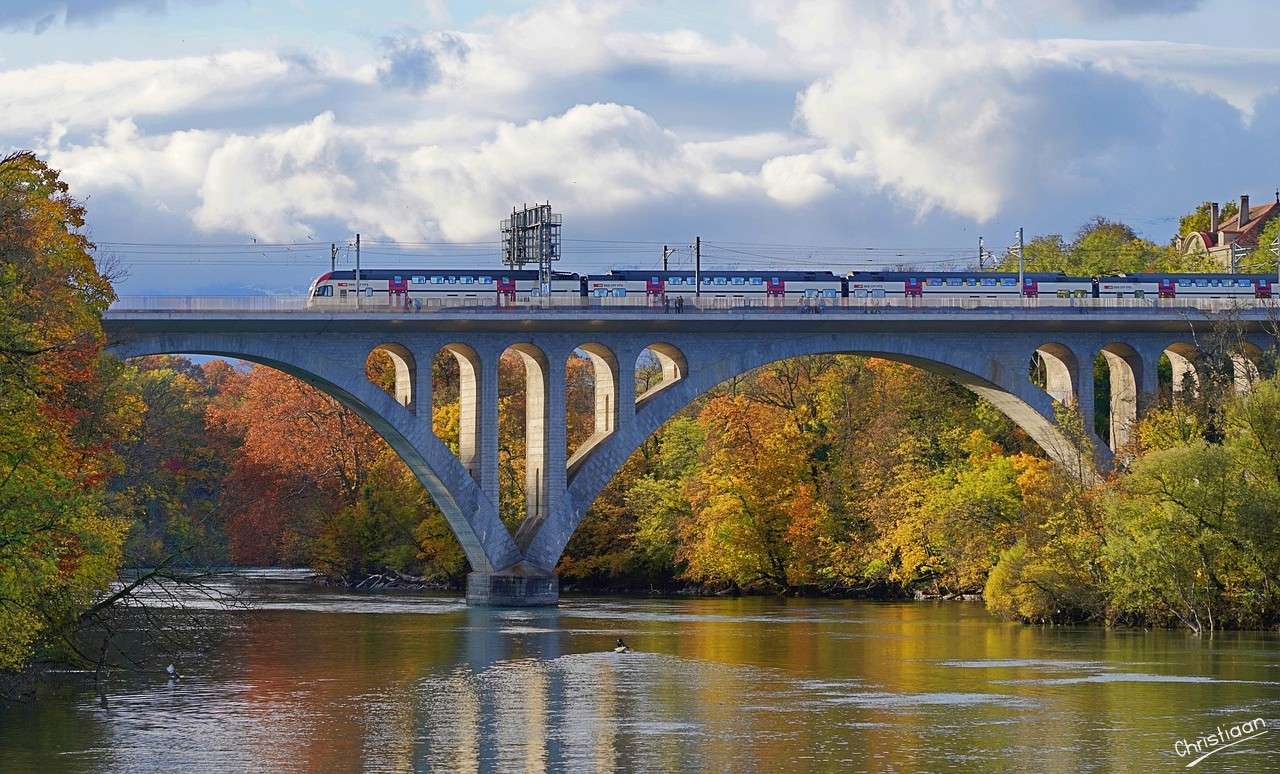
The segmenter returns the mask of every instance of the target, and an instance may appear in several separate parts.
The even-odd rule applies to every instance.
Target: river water
[[[1280,729],[1280,637],[1262,633],[1231,633],[1201,640],[1180,632],[1028,627],[996,621],[977,603],[879,603],[824,600],[565,598],[557,610],[470,610],[455,597],[402,593],[357,594],[317,589],[277,571],[230,582],[246,593],[250,608],[212,614],[222,634],[210,651],[178,657],[181,679],[172,682],[159,670],[114,673],[106,682],[106,707],[84,676],[69,676],[30,702],[0,708],[0,771],[87,772],[695,770],[710,771],[1147,771],[1180,769],[1197,756],[1176,754],[1175,744],[1260,716]],[[1280,730],[1273,730],[1212,755],[1197,771],[1280,771]],[[609,652],[619,636],[636,652]]]

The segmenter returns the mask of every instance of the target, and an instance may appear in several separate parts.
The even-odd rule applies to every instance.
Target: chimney
[[[1237,229],[1243,229],[1249,221],[1249,196],[1246,194],[1241,194],[1240,199],[1240,211],[1238,217]]]
[[[1209,232],[1212,234],[1216,234],[1219,230],[1219,202],[1212,202],[1210,205],[1210,221]]]

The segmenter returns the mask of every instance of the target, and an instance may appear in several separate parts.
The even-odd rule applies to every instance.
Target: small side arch
[[[661,369],[661,379],[634,400],[638,410],[662,392],[688,376],[688,367],[686,358],[680,349],[668,343],[659,342],[648,345],[644,351],[652,354],[658,362]]]
[[[1074,352],[1063,344],[1050,342],[1037,348],[1036,355],[1043,367],[1044,381],[1043,389],[1057,402],[1065,406],[1072,405],[1076,402],[1076,388],[1079,372],[1078,360]]]
[[[394,371],[393,396],[397,403],[416,412],[419,410],[418,395],[419,385],[415,384],[416,374],[416,360],[411,351],[402,345],[394,343],[382,343],[372,349],[370,355],[383,354],[392,362]]]
[[[593,432],[575,450],[567,461],[567,475],[572,476],[578,467],[591,451],[614,432],[617,426],[619,370],[618,361],[612,350],[600,343],[586,343],[576,348],[586,354],[592,366],[593,384]]]
[[[1138,409],[1139,385],[1143,384],[1143,361],[1138,352],[1129,344],[1121,342],[1111,342],[1100,349],[1100,356],[1104,358],[1108,371],[1110,390],[1108,429],[1108,443],[1113,450],[1118,450],[1128,443],[1138,419]]]

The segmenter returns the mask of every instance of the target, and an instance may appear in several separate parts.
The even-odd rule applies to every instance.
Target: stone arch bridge
[[[783,358],[822,353],[854,353],[904,362],[950,378],[991,402],[1060,462],[1087,467],[1109,464],[1110,448],[1123,446],[1133,423],[1158,392],[1157,363],[1164,354],[1174,367],[1173,389],[1196,381],[1197,342],[1210,327],[1207,314],[1183,308],[837,309],[818,314],[772,309],[662,313],[647,309],[467,309],[398,314],[384,312],[132,311],[117,305],[103,318],[110,350],[124,358],[155,354],[208,354],[243,359],[282,370],[333,396],[367,421],[405,461],[441,509],[471,563],[466,597],[471,604],[553,604],[559,595],[554,569],[567,542],[598,493],[642,441],[701,393],[741,373]],[[526,378],[526,517],[514,535],[500,521],[498,507],[498,360],[509,349],[524,362]],[[1093,364],[1100,354],[1110,370],[1110,438],[1094,438],[1096,460],[1086,460],[1056,425],[1055,402],[1075,405],[1087,419],[1095,415]],[[594,432],[570,458],[566,453],[565,362],[574,352],[585,353],[594,368]],[[431,430],[431,361],[443,349],[459,363],[460,451],[456,455]],[[1243,317],[1246,337],[1236,364],[1242,386],[1257,372],[1248,360],[1266,347],[1266,310],[1248,309]],[[392,394],[367,381],[363,366],[373,350],[385,352],[395,365],[396,383]],[[635,399],[634,364],[645,349],[662,365],[662,381]],[[1028,376],[1036,357],[1042,365],[1043,389]]]

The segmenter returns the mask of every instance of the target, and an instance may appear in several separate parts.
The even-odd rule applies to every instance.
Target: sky
[[[672,265],[686,265],[695,234],[705,240],[704,265],[923,265],[975,253],[978,237],[1000,254],[1017,231],[1071,234],[1095,215],[1127,222],[1153,241],[1168,241],[1180,216],[1204,200],[1269,199],[1280,185],[1280,3],[1269,0],[839,0],[464,2],[460,0],[0,0],[0,150],[32,149],[56,167],[89,209],[89,234],[123,271],[121,294],[296,293],[329,265],[331,241],[340,243],[339,265],[350,266],[349,240],[361,233],[364,265],[497,265],[498,221],[518,204],[548,200],[564,217],[565,270],[659,266],[664,242],[678,248]]]

